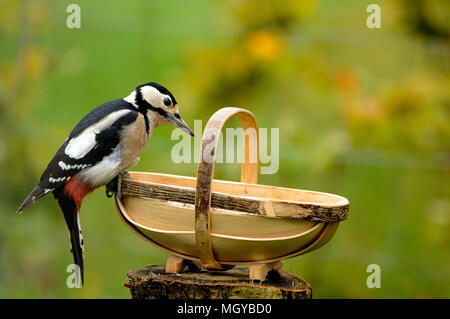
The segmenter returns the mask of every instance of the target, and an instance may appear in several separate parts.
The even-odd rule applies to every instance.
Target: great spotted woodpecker
[[[164,87],[152,82],[137,87],[127,97],[108,102],[99,106],[86,115],[75,127],[60,147],[42,175],[38,184],[19,207],[18,212],[20,212],[48,193],[52,192],[62,211],[69,230],[73,256],[75,263],[79,266],[81,278],[84,284],[84,244],[80,225],[79,214],[83,198],[95,189],[109,183],[118,175],[136,162],[143,151],[154,129],[161,124],[171,124],[194,136],[193,132],[178,114],[178,105],[174,96]]]

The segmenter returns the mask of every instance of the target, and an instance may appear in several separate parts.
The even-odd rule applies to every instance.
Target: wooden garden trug
[[[120,178],[116,195],[116,205],[120,217],[132,230],[152,244],[170,253],[166,265],[151,265],[139,270],[128,272],[129,283],[123,284],[130,289],[133,298],[293,298],[312,298],[312,287],[302,279],[283,270],[282,260],[299,255],[320,247],[332,238],[340,221],[347,217],[349,204],[347,199],[331,194],[291,189],[257,184],[258,161],[250,161],[251,153],[250,145],[256,148],[257,155],[259,145],[257,124],[253,114],[246,110],[237,108],[223,108],[216,112],[207,123],[202,139],[200,162],[196,178],[163,174],[131,172],[131,178]],[[234,115],[239,116],[243,130],[253,129],[255,134],[249,134],[249,141],[244,141],[244,158],[240,183],[213,180],[214,162],[219,134],[226,121]],[[212,146],[210,159],[204,157],[204,150]],[[250,268],[234,267],[250,264]]]

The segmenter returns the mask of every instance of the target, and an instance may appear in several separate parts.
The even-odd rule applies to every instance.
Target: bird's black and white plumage
[[[83,266],[84,244],[79,221],[79,212],[83,198],[90,192],[97,188],[106,184],[137,161],[145,147],[155,127],[164,124],[171,124],[183,130],[193,136],[193,132],[185,122],[179,117],[177,100],[164,86],[151,82],[137,87],[129,96],[102,104],[90,112],[77,124],[68,137],[62,144],[44,171],[38,184],[19,207],[18,212],[20,212],[48,193],[52,192],[63,212],[70,234],[73,256],[76,263],[80,268],[83,281]]]

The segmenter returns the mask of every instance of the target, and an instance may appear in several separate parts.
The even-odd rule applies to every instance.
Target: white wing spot
[[[58,164],[63,170],[67,170],[76,169],[81,170],[92,165],[88,164],[76,164],[74,165],[66,164],[62,161],[59,161]]]
[[[128,113],[133,111],[128,109],[127,109],[114,112],[108,115],[100,121],[88,127],[80,134],[76,137],[70,140],[67,145],[65,149],[65,154],[72,158],[77,159],[82,158],[94,148],[96,144],[96,134],[97,134],[107,128],[111,125],[118,119]]]
[[[53,183],[57,183],[63,181],[64,181],[68,178],[66,177],[60,177],[56,178],[50,177],[49,180],[49,182]]]

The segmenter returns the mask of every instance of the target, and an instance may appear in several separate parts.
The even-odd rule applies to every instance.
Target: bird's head
[[[194,136],[193,132],[180,116],[178,112],[178,105],[176,100],[172,93],[163,86],[153,82],[150,82],[137,87],[125,100],[131,103],[142,112],[153,112],[155,116],[159,119],[159,124],[163,124],[165,123],[170,124],[181,129],[188,134]]]

